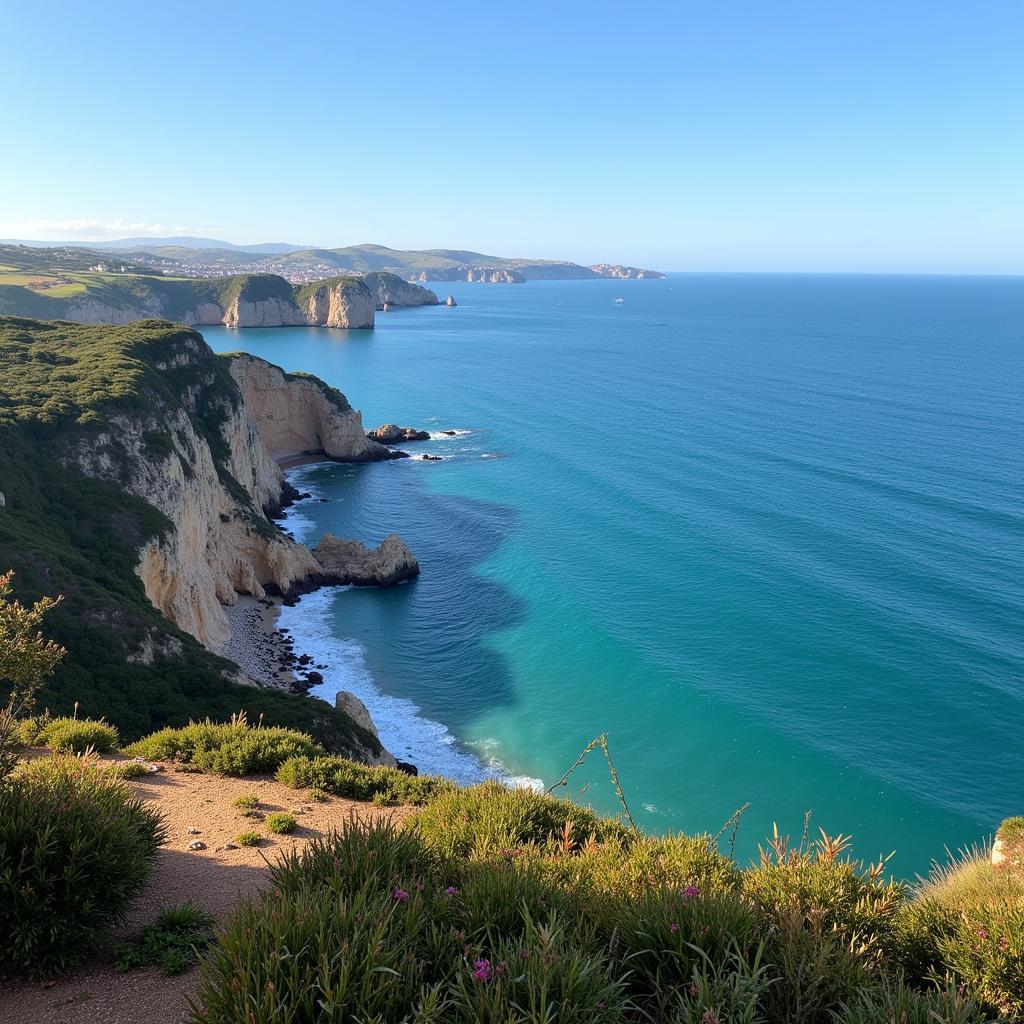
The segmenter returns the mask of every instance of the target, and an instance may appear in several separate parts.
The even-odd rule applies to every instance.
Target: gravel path
[[[130,782],[138,795],[157,806],[165,818],[170,838],[159,853],[149,886],[133,908],[126,923],[111,936],[115,942],[136,935],[164,907],[188,900],[196,901],[217,917],[224,918],[240,899],[257,891],[266,880],[267,866],[280,852],[302,846],[314,837],[337,829],[354,814],[363,819],[407,816],[408,808],[379,809],[369,804],[335,798],[325,804],[302,803],[302,792],[282,786],[271,779],[234,779],[168,771]],[[0,983],[0,1024],[180,1024],[187,1019],[187,998],[194,993],[200,973],[194,968],[182,976],[167,978],[154,969],[139,969],[120,976],[113,969],[109,953],[102,953],[92,962],[51,983]],[[298,815],[300,826],[291,836],[273,836],[255,848],[220,849],[243,830],[260,827],[260,823],[246,818],[231,804],[240,794],[257,792],[261,811],[290,810]],[[202,851],[190,851],[187,845],[196,839],[207,845]],[[199,830],[199,835],[188,834],[191,827]]]

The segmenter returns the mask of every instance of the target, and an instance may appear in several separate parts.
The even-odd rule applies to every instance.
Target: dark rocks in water
[[[444,305],[450,307],[455,307],[457,304],[455,299],[453,295],[449,294],[444,301]]]
[[[419,775],[418,768],[413,764],[405,762],[396,759],[396,766],[397,770],[407,775],[415,777]]]
[[[298,659],[298,663],[302,665],[308,665],[312,663],[313,659],[307,654],[302,654]]]
[[[311,685],[318,685],[324,683],[324,677],[319,671],[311,671],[307,673],[307,679]]]
[[[439,433],[449,436],[456,436],[457,431],[453,430],[443,430]]]
[[[367,432],[367,437],[380,443],[389,445],[400,442],[430,440],[430,433],[410,427],[401,427],[394,424],[387,423]]]
[[[443,460],[441,456],[439,456],[428,454],[423,454],[420,458],[424,461],[441,461]]]

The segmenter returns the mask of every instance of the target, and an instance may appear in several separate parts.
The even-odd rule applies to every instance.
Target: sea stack
[[[455,307],[457,304],[455,299],[453,295],[449,294],[444,301],[444,305],[450,307]]]

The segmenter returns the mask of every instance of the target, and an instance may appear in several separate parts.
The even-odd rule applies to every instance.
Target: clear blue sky
[[[492,253],[635,263],[665,269],[850,270],[1024,272],[1024,1],[940,0],[624,3],[292,3],[3,2],[0,121],[0,237],[95,238],[158,233],[201,233],[237,242],[276,240],[331,246],[370,241],[401,247],[465,247]]]

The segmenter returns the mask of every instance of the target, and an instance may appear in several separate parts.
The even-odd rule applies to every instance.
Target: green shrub
[[[971,999],[952,987],[924,992],[915,991],[901,983],[888,981],[876,987],[862,990],[850,1003],[843,1005],[834,1017],[835,1024],[955,1024],[986,1024],[990,1017]]]
[[[493,855],[527,846],[577,849],[593,837],[597,839],[624,837],[628,831],[618,823],[600,818],[591,810],[551,796],[539,794],[527,789],[510,789],[496,782],[487,782],[473,787],[442,792],[416,815],[415,821],[426,842],[448,856]]]
[[[983,851],[971,851],[949,865],[936,868],[929,879],[916,890],[912,899],[901,911],[898,921],[903,963],[913,978],[950,975],[978,1001],[1014,1020],[1024,1020],[1024,877],[1019,872],[1003,870],[991,864]]]
[[[364,823],[352,815],[339,831],[311,840],[303,849],[286,852],[271,868],[272,887],[290,900],[307,887],[326,887],[346,895],[364,887],[388,891],[400,880],[410,891],[430,877],[441,876],[446,886],[459,879],[445,873],[436,855],[426,848],[414,831],[400,828],[386,819]]]
[[[193,770],[233,776],[274,773],[287,759],[299,756],[311,757],[323,753],[323,748],[306,734],[278,727],[251,727],[242,720],[220,725],[208,721],[203,723],[194,723],[179,729],[165,728],[133,744],[125,750],[127,754],[153,760],[173,761]]]
[[[260,801],[259,796],[255,791],[238,796],[232,803],[234,807],[244,811],[251,811],[258,808]]]
[[[148,768],[145,763],[135,760],[128,760],[115,763],[110,765],[108,769],[112,775],[124,780],[128,780],[140,777],[148,774]]]
[[[311,788],[345,798],[363,801],[372,801],[379,797],[384,803],[423,805],[440,793],[454,791],[454,783],[437,776],[410,776],[393,768],[382,766],[368,766],[334,756],[300,757],[290,759],[281,765],[276,776],[278,781],[294,788]]]
[[[118,746],[118,733],[115,727],[105,722],[88,719],[57,718],[49,721],[35,739],[35,745],[46,746],[57,752],[68,753],[81,753],[91,748],[98,753],[108,753]]]
[[[293,814],[286,812],[275,812],[268,815],[265,820],[265,824],[268,830],[276,834],[290,834],[297,828],[297,819]]]
[[[0,928],[0,973],[47,974],[75,963],[88,952],[104,928],[121,917],[145,883],[158,847],[166,837],[159,816],[137,799],[103,767],[88,759],[59,756],[30,762],[19,775],[0,786]]]
[[[235,840],[238,845],[245,847],[259,846],[263,839],[262,835],[258,832],[253,830],[247,830],[240,833]]]
[[[138,942],[124,946],[116,953],[115,968],[120,974],[140,966],[158,966],[165,975],[177,975],[188,969],[198,958],[198,953],[209,945],[212,939],[214,918],[199,906],[190,901],[162,911],[153,923],[145,927]]]
[[[451,865],[423,844],[415,832],[401,831],[388,822],[367,824],[351,821],[339,834],[311,843],[304,851],[285,858],[272,871],[273,888],[240,908],[205,961],[195,1021],[247,1024],[284,1020],[441,1021],[452,1024],[522,1021],[610,1022],[623,1020],[624,986],[609,953],[586,920],[564,921],[555,910],[541,910],[543,878],[514,862],[476,863],[467,878],[452,885]]]

